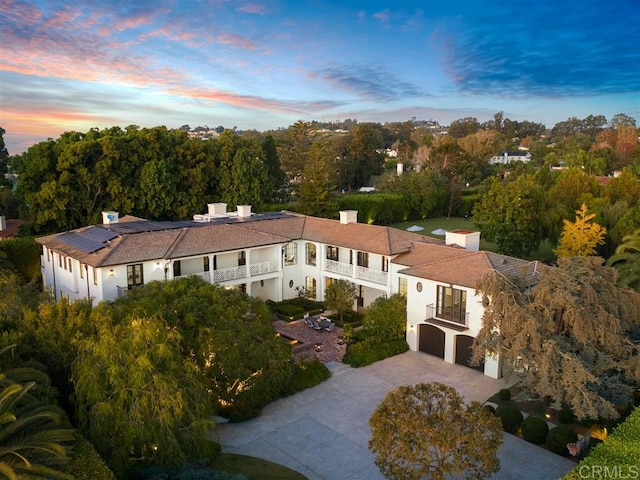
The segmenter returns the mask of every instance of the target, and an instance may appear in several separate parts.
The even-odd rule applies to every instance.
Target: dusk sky
[[[456,119],[473,116],[483,123],[500,110],[510,119],[540,122],[549,127],[570,117],[630,115],[640,123],[640,0],[545,0],[341,1],[301,0],[247,1],[202,0],[40,1],[0,0],[0,126],[6,130],[4,138],[10,154],[19,154],[35,143],[60,136],[65,131],[130,125],[179,127],[183,125],[265,130],[288,126],[300,119],[326,121],[350,119],[380,122],[433,119],[445,125]]]

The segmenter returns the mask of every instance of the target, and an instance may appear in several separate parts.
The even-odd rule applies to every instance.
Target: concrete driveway
[[[462,366],[447,364],[435,357],[422,353],[410,351],[366,367],[355,369],[338,362],[327,363],[333,376],[322,384],[287,398],[281,399],[267,406],[260,417],[243,423],[218,425],[218,436],[224,452],[254,456],[278,463],[300,472],[310,480],[371,480],[384,479],[375,465],[373,456],[366,445],[370,437],[368,421],[373,411],[388,391],[398,386],[435,381],[453,386],[469,401],[483,401],[507,385],[504,380],[493,380],[474,370]],[[572,461],[553,454],[516,437],[506,434],[500,454],[501,470],[491,478],[498,480],[553,480],[562,476],[576,465]]]

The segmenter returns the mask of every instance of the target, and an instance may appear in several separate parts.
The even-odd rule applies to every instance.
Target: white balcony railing
[[[388,272],[385,272],[364,267],[357,266],[356,269],[356,278],[369,281],[380,284],[387,285],[388,279]]]
[[[255,276],[274,272],[278,271],[278,266],[277,262],[273,261],[264,261],[266,262],[252,263],[250,266],[250,275]]]
[[[331,272],[351,277],[353,274],[353,265],[328,259],[325,259],[325,270]]]
[[[188,274],[185,276],[198,276],[202,278],[204,280],[209,283],[211,282],[211,275],[209,271],[204,271],[206,272],[197,272]]]
[[[246,278],[247,274],[247,269],[245,264],[241,266],[216,270],[214,272],[214,282],[217,283],[243,278]]]

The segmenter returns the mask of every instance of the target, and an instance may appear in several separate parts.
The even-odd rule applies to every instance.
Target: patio
[[[314,357],[318,358],[321,362],[326,363],[336,361],[341,362],[347,347],[340,342],[342,335],[342,329],[336,327],[332,331],[320,330],[316,330],[307,326],[303,320],[288,322],[280,320],[275,320],[274,325],[277,332],[282,336],[297,342],[293,346],[294,359],[299,360],[304,357],[310,359]]]

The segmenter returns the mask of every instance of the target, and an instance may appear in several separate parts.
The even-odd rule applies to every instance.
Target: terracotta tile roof
[[[408,251],[413,243],[426,243],[441,244],[442,241],[421,235],[388,227],[358,223],[341,224],[339,221],[314,217],[307,217],[304,227],[303,238],[331,245],[385,255],[395,255]]]
[[[442,247],[460,252],[459,254],[442,252],[433,252],[430,259],[428,254],[424,254],[426,263],[401,270],[401,273],[421,278],[426,278],[439,282],[472,288],[476,288],[478,282],[484,273],[489,270],[496,270],[508,276],[519,276],[525,272],[537,275],[541,267],[539,263],[484,251],[475,252],[457,249],[453,247]]]
[[[8,238],[15,236],[18,232],[20,227],[24,222],[23,220],[15,219],[6,219],[6,227],[2,230],[0,230],[0,240]]]

